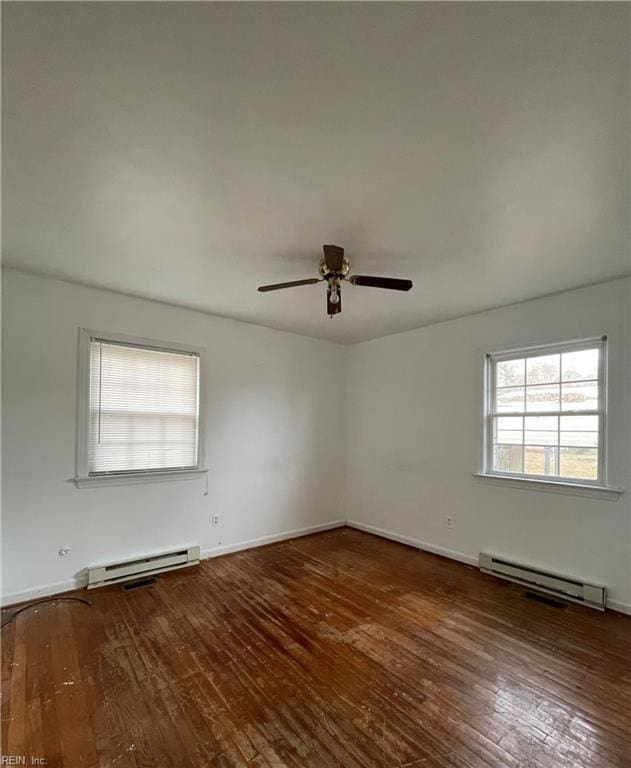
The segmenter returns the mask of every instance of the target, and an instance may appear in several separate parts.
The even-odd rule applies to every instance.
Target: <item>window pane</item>
[[[524,409],[524,387],[508,387],[496,390],[496,410],[499,412],[522,412]]]
[[[528,386],[526,389],[526,411],[559,411],[559,384],[543,385]]]
[[[527,384],[539,384],[553,382],[558,382],[560,379],[560,354],[549,355],[527,358]]]
[[[563,381],[594,379],[598,379],[599,355],[599,348],[564,353],[562,356],[562,377]]]
[[[496,417],[494,427],[494,434],[493,443],[516,444],[521,445],[523,442],[523,417]]]
[[[575,431],[571,432],[562,432],[560,437],[561,445],[566,446],[598,447],[598,432],[582,432]]]
[[[527,445],[525,448],[524,471],[527,474],[532,474],[550,476],[558,474],[557,465],[557,448],[549,446],[544,447]]]
[[[513,445],[494,445],[494,464],[493,469],[497,471],[506,472],[522,473],[522,447]]]
[[[516,444],[521,445],[523,442],[523,433],[521,430],[519,431],[498,430],[496,436],[497,441],[506,444]]]
[[[598,447],[598,416],[571,416],[571,417],[561,417],[561,445],[569,446]]]
[[[525,418],[525,443],[533,445],[549,445],[556,446],[558,443],[558,416],[542,416],[534,417],[530,416]]]
[[[525,359],[519,359],[517,360],[512,360],[497,362],[496,367],[496,387],[524,385]]]
[[[598,385],[596,381],[591,382],[562,383],[562,410],[596,410],[598,407]]]
[[[496,418],[496,428],[499,430],[521,430],[523,427],[523,416],[514,416],[508,417],[502,416]]]
[[[596,480],[598,477],[598,450],[595,448],[586,448],[562,447],[560,450],[560,476],[570,478]]]
[[[573,415],[571,416],[561,416],[560,427],[562,431],[569,431],[573,430],[582,431],[598,431],[599,425],[599,417],[596,415]]]

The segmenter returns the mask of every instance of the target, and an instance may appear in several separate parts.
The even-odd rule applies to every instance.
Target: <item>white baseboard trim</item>
[[[410,537],[402,535],[356,521],[337,520],[317,525],[292,530],[244,541],[202,550],[201,559],[211,558],[294,538],[346,526],[353,528],[439,555],[473,566],[478,567],[478,559],[464,553],[438,546]],[[3,608],[42,597],[47,597],[85,587],[87,583],[87,577],[80,577],[4,595],[0,601]],[[608,599],[607,608],[631,616],[631,604]]]
[[[201,559],[215,557],[280,541],[287,540],[315,533],[346,526],[344,519],[279,533],[254,539],[202,550]],[[3,608],[19,603],[26,602],[42,597],[47,597],[85,587],[87,583],[87,577],[78,577],[63,581],[4,595],[0,602]]]
[[[354,528],[388,539],[455,560],[478,567],[478,558],[456,551],[434,545],[409,537],[404,536],[394,533],[369,525],[355,521],[348,520],[345,524],[349,527]],[[606,599],[606,608],[617,611],[624,614],[631,615],[631,604]]]
[[[478,558],[458,551],[438,546],[413,538],[394,533],[369,525],[355,521],[349,520],[345,523],[349,527],[354,528],[385,538],[429,552],[462,562],[469,565],[478,566]]]
[[[201,555],[202,559],[212,558],[277,542],[301,537],[307,535],[337,528],[347,525],[346,520],[338,520],[321,524],[283,532],[253,539],[242,541],[232,544],[218,546],[208,549],[202,550]]]
[[[624,614],[631,615],[631,604],[624,603],[613,600],[607,599],[606,602],[606,608],[617,611]]]
[[[85,577],[79,577],[38,587],[28,589],[5,595],[2,596],[1,603],[2,608],[12,605],[33,600],[38,598],[47,597],[81,588],[87,586],[87,576]]]

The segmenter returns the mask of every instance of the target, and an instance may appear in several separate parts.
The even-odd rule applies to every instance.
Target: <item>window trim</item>
[[[626,489],[613,486],[587,485],[580,483],[563,480],[553,480],[500,474],[490,474],[483,472],[474,472],[473,477],[478,481],[492,485],[508,487],[521,490],[533,490],[593,498],[600,498],[611,501],[617,501]]]
[[[478,478],[523,482],[528,483],[533,487],[555,485],[575,488],[620,491],[607,487],[607,393],[608,339],[607,334],[570,341],[549,343],[512,348],[496,352],[486,352],[484,363],[484,408],[483,471],[474,475]],[[562,415],[599,415],[598,452],[598,476],[595,480],[497,471],[493,469],[493,418],[497,415],[492,409],[495,393],[495,364],[506,360],[527,358],[550,354],[593,348],[598,345],[602,351],[599,357],[598,386],[599,408],[586,411],[558,411]],[[551,415],[551,413],[536,411],[527,415]],[[515,414],[501,414],[510,416]]]
[[[205,466],[205,399],[204,386],[206,365],[204,348],[173,342],[168,342],[116,333],[105,332],[79,327],[78,336],[78,352],[75,474],[74,481],[77,488],[104,486],[111,486],[174,480],[195,479],[205,477],[208,471]],[[193,354],[199,356],[199,392],[197,465],[191,468],[116,472],[104,474],[90,475],[88,469],[88,443],[90,368],[90,341],[94,338],[105,341],[137,347],[152,348],[158,350]]]

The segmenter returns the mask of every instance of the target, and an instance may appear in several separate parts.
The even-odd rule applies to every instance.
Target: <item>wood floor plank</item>
[[[25,611],[3,630],[1,662],[2,701],[1,724],[2,754],[42,757],[59,768],[280,768],[630,768],[631,759],[631,618],[612,612],[602,614],[574,605],[560,610],[527,599],[522,588],[482,574],[476,569],[351,529],[340,529],[202,562],[198,568],[163,575],[153,587],[128,593],[114,586],[88,593],[92,606],[59,601]]]

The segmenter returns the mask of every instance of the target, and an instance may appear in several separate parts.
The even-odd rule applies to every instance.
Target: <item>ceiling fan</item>
[[[350,270],[349,262],[345,257],[343,248],[336,245],[323,245],[324,256],[321,260],[319,266],[320,278],[311,278],[275,284],[260,286],[257,291],[264,292],[318,283],[327,281],[327,314],[331,317],[341,312],[341,284],[344,280],[354,285],[380,288],[401,291],[409,291],[413,286],[412,280],[371,276],[355,275],[347,276]]]

